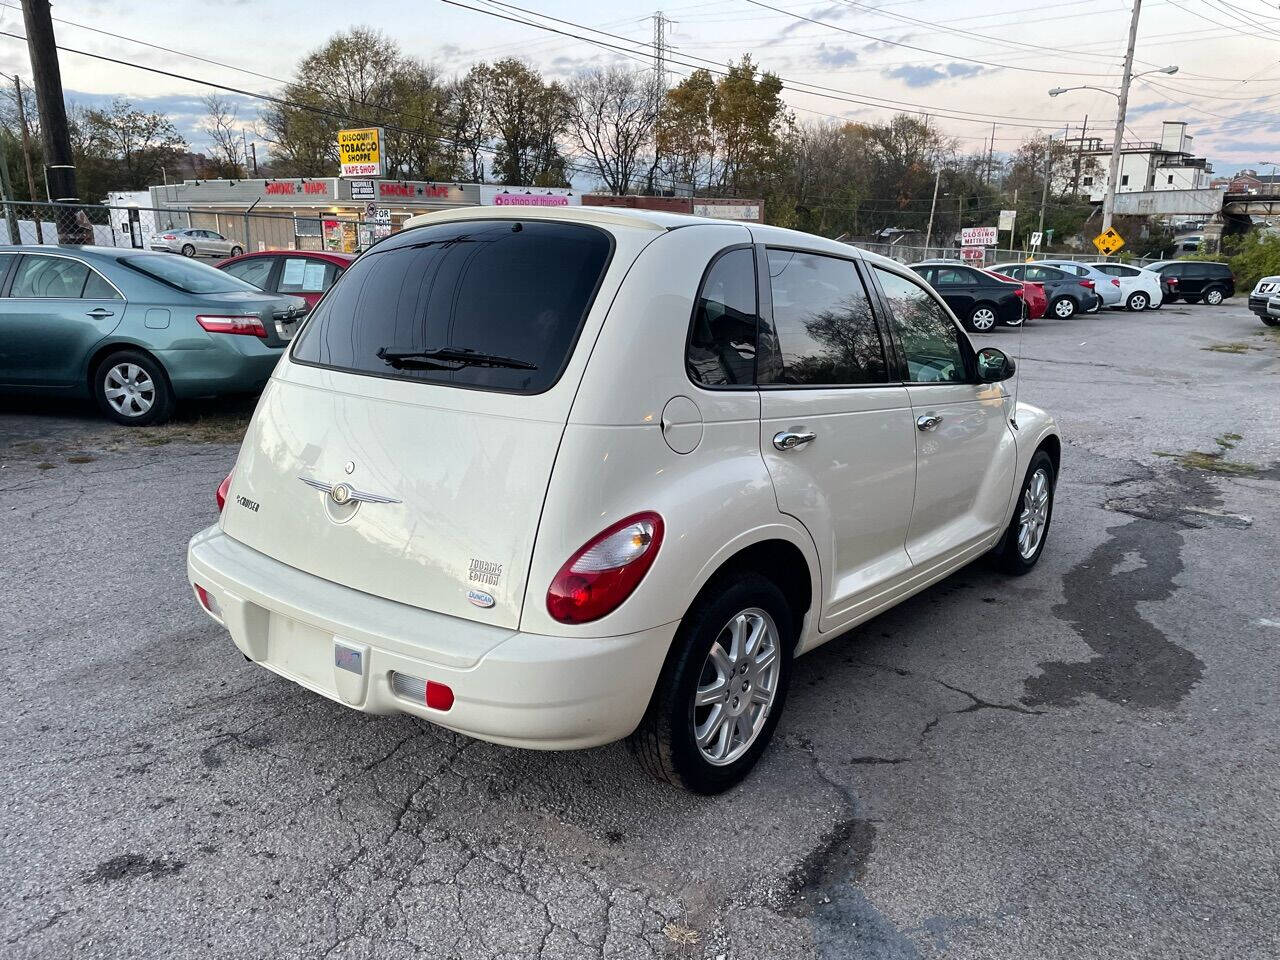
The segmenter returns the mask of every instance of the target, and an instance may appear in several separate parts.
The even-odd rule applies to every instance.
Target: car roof
[[[536,219],[666,231],[686,226],[713,223],[753,226],[742,222],[637,208],[580,205],[551,207],[521,206],[474,206],[427,212],[410,217],[402,224],[402,230],[429,224],[466,220],[517,219],[528,220]]]
[[[0,253],[11,253],[80,255],[90,258],[113,258],[126,254],[130,255],[168,257],[174,254],[137,248],[70,244],[20,244],[0,246]]]

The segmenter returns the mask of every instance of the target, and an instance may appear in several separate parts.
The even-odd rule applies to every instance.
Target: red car
[[[322,251],[267,250],[233,257],[216,264],[218,268],[267,292],[298,296],[306,301],[309,309],[314,307],[321,297],[356,257],[351,254]]]
[[[1047,309],[1047,296],[1043,284],[1038,282],[1022,281],[993,270],[983,270],[989,275],[1008,282],[1021,283],[1023,288],[1023,297],[1027,311],[1027,319],[1038,319],[1044,316]]]

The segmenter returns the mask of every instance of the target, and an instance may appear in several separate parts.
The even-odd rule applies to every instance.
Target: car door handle
[[[816,439],[816,434],[811,432],[803,432],[781,431],[774,435],[772,443],[778,451],[788,451],[802,446],[811,442]]]
[[[95,309],[88,311],[86,315],[95,319],[100,319],[112,316],[114,316],[114,312],[101,308],[95,308]]]
[[[941,415],[933,414],[922,415],[917,418],[916,424],[919,430],[924,431],[930,431],[937,428],[944,418]]]

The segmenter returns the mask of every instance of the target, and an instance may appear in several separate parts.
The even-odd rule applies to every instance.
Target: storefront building
[[[354,252],[397,230],[407,218],[429,211],[486,205],[568,206],[582,203],[581,195],[570,189],[416,181],[392,179],[286,178],[231,180],[189,180],[181,183],[150,187],[150,200],[157,229],[185,227],[214,230],[249,250],[272,249],[325,249]]]

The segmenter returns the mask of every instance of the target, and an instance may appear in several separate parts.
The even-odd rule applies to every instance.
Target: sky
[[[666,28],[670,83],[701,65],[715,70],[745,54],[784,79],[784,96],[799,121],[885,120],[898,110],[927,114],[967,152],[982,153],[994,130],[996,153],[1009,152],[1038,132],[1077,133],[1087,115],[1089,129],[1108,139],[1113,135],[1117,101],[1111,93],[1085,89],[1050,98],[1048,89],[1086,85],[1118,90],[1132,0],[829,0],[672,0],[663,8],[660,0],[511,0],[519,9],[485,0],[457,0],[476,11],[437,0],[399,3],[388,0],[185,0],[180,5],[150,0],[58,0],[53,9],[59,44],[263,94],[277,92],[300,58],[340,30],[361,24],[383,30],[407,53],[437,65],[446,75],[462,73],[475,61],[520,56],[550,76],[564,78],[592,64],[652,64],[655,10],[673,21]],[[1162,120],[1185,120],[1197,154],[1209,157],[1218,174],[1280,161],[1280,4],[1271,0],[1143,0],[1134,71],[1178,65],[1177,75],[1154,74],[1134,81],[1127,116],[1127,139],[1158,140]],[[165,112],[197,151],[208,143],[200,127],[205,86],[62,52],[63,87],[70,102],[97,106],[121,95],[143,108]],[[31,76],[25,43],[0,34],[0,70]],[[18,0],[0,0],[0,31],[23,34]],[[249,126],[259,108],[248,98],[240,102],[240,118]],[[514,21],[533,21],[580,37],[566,36]],[[171,48],[169,53],[133,41]],[[621,49],[601,47],[581,35]]]

